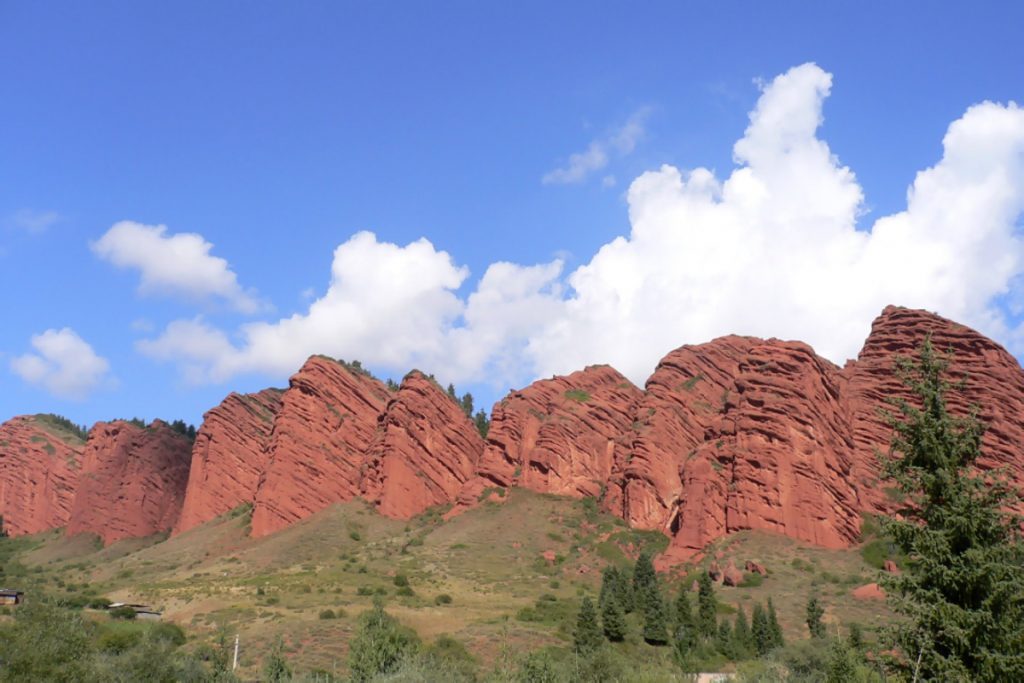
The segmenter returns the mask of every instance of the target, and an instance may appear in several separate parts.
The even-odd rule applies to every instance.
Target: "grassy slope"
[[[145,603],[164,610],[166,617],[202,634],[223,627],[241,634],[243,667],[254,674],[267,647],[280,634],[297,669],[343,670],[347,642],[358,614],[372,605],[373,593],[382,593],[390,611],[429,642],[441,634],[452,634],[483,662],[491,662],[505,647],[515,651],[569,641],[579,595],[597,593],[601,568],[609,561],[627,564],[640,547],[664,545],[661,535],[626,530],[619,520],[600,514],[584,502],[514,490],[503,503],[487,503],[446,523],[434,511],[407,523],[380,517],[361,501],[338,505],[272,536],[256,540],[248,538],[248,513],[245,509],[165,541],[161,537],[121,542],[102,550],[90,537],[63,538],[58,531],[37,535],[21,558],[47,586],[90,584],[111,599]],[[812,591],[824,600],[829,624],[857,622],[871,630],[886,614],[883,604],[853,601],[850,591],[877,576],[856,550],[835,551],[813,548],[776,536],[744,532],[718,543],[709,553],[742,565],[748,558],[761,562],[771,573],[760,586],[718,589],[725,610],[742,605],[749,614],[754,602],[772,597],[789,638],[805,638],[804,605]],[[640,644],[638,624],[633,623],[634,635],[620,647],[669,664],[666,648],[656,649]],[[697,568],[684,566],[673,573],[672,588],[689,585]],[[415,595],[399,597],[393,576],[405,573]],[[339,619],[319,619],[325,608],[343,614]],[[438,605],[434,599],[442,593],[451,596],[452,604]],[[557,599],[537,602],[544,593]]]

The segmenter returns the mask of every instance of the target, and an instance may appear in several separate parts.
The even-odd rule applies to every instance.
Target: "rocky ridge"
[[[0,510],[13,534],[67,525],[68,532],[93,531],[108,541],[172,528],[179,534],[242,505],[252,505],[252,535],[264,536],[336,503],[362,496],[390,517],[408,518],[436,506],[449,506],[451,516],[479,504],[489,490],[517,487],[558,495],[598,497],[603,508],[637,528],[661,530],[673,538],[663,564],[687,559],[721,536],[745,529],[769,531],[827,547],[845,547],[857,541],[862,513],[884,510],[892,503],[877,482],[876,451],[887,449],[889,430],[879,413],[888,397],[903,392],[894,372],[896,355],[912,355],[927,333],[938,348],[954,350],[953,376],[965,377],[965,392],[951,407],[961,413],[977,402],[987,423],[985,467],[1007,466],[1018,482],[1024,481],[1024,372],[1009,353],[977,332],[927,312],[888,306],[877,319],[858,358],[839,368],[799,342],[731,336],[670,351],[641,390],[612,368],[603,365],[536,382],[496,403],[486,440],[461,409],[430,377],[414,370],[398,388],[381,383],[356,365],[314,355],[290,380],[288,389],[230,396],[208,413],[190,452],[161,437],[147,440],[126,423],[97,424],[86,445],[51,445],[66,467],[44,466],[54,454],[33,446],[32,418],[16,418],[0,427]],[[146,432],[164,433],[166,425],[154,423]]]

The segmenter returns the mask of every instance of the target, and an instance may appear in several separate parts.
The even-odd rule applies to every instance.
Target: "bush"
[[[365,683],[380,674],[388,674],[397,671],[405,659],[414,653],[419,643],[419,639],[415,632],[402,625],[378,604],[360,616],[357,630],[350,642],[349,663],[351,678],[357,683]]]
[[[333,610],[328,608],[320,611],[318,617],[322,620],[332,620],[338,618]]]
[[[401,587],[396,590],[396,595],[402,597],[411,597],[415,595],[414,591],[410,586],[406,585]]]
[[[451,604],[452,602],[452,597],[447,594],[440,594],[435,597],[435,603],[437,606]]]
[[[393,581],[394,585],[398,587],[408,587],[409,583],[407,576],[403,573],[398,573],[394,576]]]
[[[112,619],[125,620],[135,620],[137,615],[134,609],[128,606],[122,606],[109,610],[109,614]]]

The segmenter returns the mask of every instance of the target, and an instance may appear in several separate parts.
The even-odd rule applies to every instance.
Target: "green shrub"
[[[121,606],[116,608],[109,610],[109,614],[112,619],[125,620],[135,620],[137,615],[134,609],[128,606]]]
[[[409,586],[409,582],[407,576],[403,573],[399,572],[394,576],[393,581],[394,585],[398,587],[405,587]]]
[[[440,594],[435,597],[435,603],[437,606],[451,604],[452,602],[452,597],[447,594]]]
[[[331,609],[327,609],[320,611],[318,617],[322,620],[332,620],[337,618],[336,613]]]
[[[396,595],[402,597],[411,597],[415,595],[414,591],[410,586],[406,585],[401,587],[396,590]]]

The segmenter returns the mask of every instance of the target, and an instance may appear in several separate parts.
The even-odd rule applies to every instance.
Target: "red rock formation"
[[[852,594],[855,599],[862,600],[886,600],[886,592],[876,583],[870,583],[852,590]]]
[[[361,491],[367,500],[375,503],[382,514],[395,518],[410,518],[431,507],[453,502],[462,486],[474,473],[484,446],[480,433],[463,411],[434,381],[416,370],[405,377],[399,389],[380,418],[377,436],[368,453]]]
[[[276,531],[325,508],[333,503],[350,500],[361,493],[363,458],[377,431],[378,419],[391,395],[384,384],[357,368],[322,356],[314,356],[290,379],[289,388],[285,391],[270,441],[267,467],[256,494],[252,522],[252,536],[259,537]]]
[[[965,379],[964,391],[950,393],[950,410],[955,414],[964,414],[972,403],[982,408],[979,417],[988,425],[983,444],[982,467],[1008,466],[1016,481],[1024,483],[1024,459],[1021,455],[1021,445],[1024,441],[1024,373],[1016,359],[999,345],[971,329],[926,311],[888,306],[874,322],[869,336],[856,361],[848,364],[842,373],[849,378],[848,398],[852,420],[855,453],[854,458],[853,482],[862,494],[861,508],[875,511],[891,506],[884,488],[876,485],[878,472],[876,451],[888,452],[891,430],[878,411],[891,408],[886,402],[887,397],[906,395],[906,390],[893,372],[897,356],[913,357],[927,334],[931,334],[936,350],[953,352],[952,376]]]
[[[706,432],[717,419],[731,391],[743,357],[759,339],[731,336],[696,346],[684,346],[668,354],[659,364],[646,385],[645,393],[635,409],[631,446],[620,451],[615,474],[606,504],[611,511],[621,515],[632,527],[669,531],[684,489],[681,473],[684,463],[695,455],[697,447],[704,441]],[[705,459],[688,467],[687,492],[691,502],[698,502],[701,486],[717,487],[715,472]],[[688,522],[696,526],[699,520],[692,518]]]
[[[178,517],[188,482],[192,442],[159,419],[146,428],[122,421],[97,423],[91,430],[83,453],[81,476],[67,526],[67,534],[96,533],[106,544],[126,538],[146,536],[171,529]]]
[[[610,366],[592,366],[573,374],[535,382],[523,390],[513,392],[494,406],[488,441],[479,469],[481,476],[499,486],[520,486],[536,491],[573,496],[598,496],[611,476],[616,448],[628,443],[632,428],[634,408],[641,396],[641,391]]]
[[[79,436],[63,427],[48,415],[14,417],[0,426],[0,513],[3,517],[3,529],[11,536],[34,533],[63,526],[67,523],[77,485],[84,442]]]
[[[745,564],[745,569],[747,572],[754,573],[758,574],[762,576],[767,576],[767,571],[765,567],[759,563],[751,560],[748,560]]]
[[[219,405],[206,413],[192,450],[192,460],[188,485],[180,516],[174,530],[176,534],[202,524],[243,504],[253,502],[261,478],[266,468],[269,444],[274,422],[282,403],[282,389],[267,389],[257,393],[243,395],[232,393]]]

